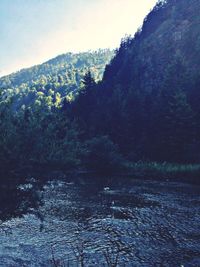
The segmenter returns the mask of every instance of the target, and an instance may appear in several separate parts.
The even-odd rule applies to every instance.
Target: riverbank
[[[165,163],[147,162],[140,162],[136,163],[127,163],[125,164],[126,170],[126,175],[133,176],[138,178],[166,180],[173,181],[178,181],[191,183],[196,184],[200,184],[200,164],[176,164],[164,162]]]
[[[200,185],[200,164],[170,164],[172,163],[141,162],[133,163],[127,162],[122,164],[119,168],[114,168],[108,172],[101,170],[91,170],[84,168],[68,169],[63,166],[53,166],[53,168],[48,165],[44,166],[40,165],[36,166],[24,166],[19,169],[7,172],[6,171],[1,179],[0,196],[1,203],[0,210],[0,219],[4,219],[24,213],[26,213],[27,208],[37,205],[38,200],[37,191],[40,190],[45,183],[50,180],[63,180],[68,183],[75,182],[82,184],[89,182],[90,180],[97,185],[103,182],[108,185],[118,180],[122,182],[126,180],[133,180],[137,179],[141,180],[152,180],[172,182],[181,182]],[[19,185],[21,184],[31,184],[31,188],[28,190],[20,190]],[[8,203],[5,207],[4,203]]]
[[[16,180],[16,177],[24,177],[18,181],[23,182],[32,177],[36,178],[38,182],[42,183],[47,180],[58,179],[70,180],[77,177],[83,178],[93,176],[93,180],[96,176],[98,180],[102,176],[104,177],[112,175],[116,177],[124,177],[126,176],[138,179],[149,179],[164,180],[186,182],[196,184],[200,184],[200,164],[181,164],[162,162],[164,163],[150,162],[130,162],[124,161],[119,164],[108,171],[102,168],[101,169],[89,168],[81,166],[74,168],[69,169],[66,166],[57,164],[57,165],[48,164],[44,165],[38,164],[24,166],[16,170],[10,171],[9,176],[13,176],[13,179]]]

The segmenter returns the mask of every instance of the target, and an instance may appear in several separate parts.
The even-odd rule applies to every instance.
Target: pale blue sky
[[[128,34],[133,34],[142,23],[144,18],[158,0],[0,0],[0,76],[32,65],[37,64],[63,53],[93,50],[100,48],[115,48],[119,46],[121,38]]]

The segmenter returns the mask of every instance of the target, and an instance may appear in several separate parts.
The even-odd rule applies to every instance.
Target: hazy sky
[[[37,64],[63,53],[93,50],[100,48],[115,48],[119,46],[121,38],[128,34],[133,34],[142,23],[143,19],[149,11],[155,4],[158,0],[0,0],[0,76],[22,68]]]

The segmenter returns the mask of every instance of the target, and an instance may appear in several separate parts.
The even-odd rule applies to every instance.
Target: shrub
[[[86,142],[86,155],[85,160],[86,166],[93,170],[100,172],[110,172],[116,171],[122,168],[123,159],[119,152],[118,147],[110,140],[108,136],[99,136],[101,137],[96,137]]]

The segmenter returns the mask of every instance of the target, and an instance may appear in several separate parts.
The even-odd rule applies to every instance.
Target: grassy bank
[[[157,179],[180,180],[186,182],[190,182],[200,184],[200,164],[176,164],[168,163],[144,162],[130,163],[130,162],[125,164],[125,167],[129,175],[131,175],[135,176],[139,178]]]
[[[129,162],[122,160],[118,160],[112,165],[109,160],[106,164],[99,162],[99,166],[94,165],[88,166],[84,166],[80,165],[75,168],[70,168],[66,166],[60,164],[42,165],[38,164],[24,169],[20,171],[22,177],[24,172],[24,176],[29,177],[33,176],[38,177],[41,182],[45,180],[53,177],[57,179],[67,178],[68,176],[73,177],[81,177],[94,176],[94,177],[111,175],[116,176],[120,175],[126,176],[130,176],[141,179],[154,179],[174,181],[180,181],[192,183],[200,184],[200,164],[181,164],[162,162],[164,163],[150,162]]]

